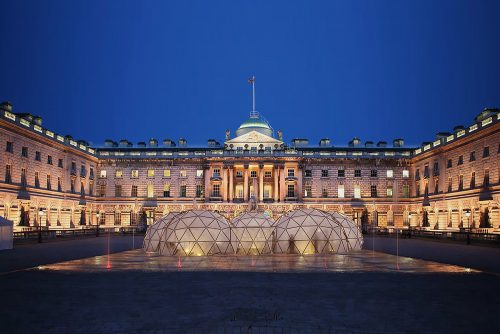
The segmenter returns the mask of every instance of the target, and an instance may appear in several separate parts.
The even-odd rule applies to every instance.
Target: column
[[[226,166],[224,166],[222,170],[222,198],[223,202],[226,202],[227,200],[228,191],[227,190],[227,174],[228,170]]]
[[[207,201],[208,203],[211,194],[210,184],[211,170],[209,166],[207,164],[204,169],[204,181],[205,201]]]
[[[284,201],[286,194],[285,176],[285,172],[284,165],[281,165],[279,174],[280,174],[279,186],[280,190],[280,202],[284,202]]]
[[[228,170],[229,174],[229,201],[231,202],[233,201],[234,183],[233,185],[234,169],[231,167],[230,166]]]
[[[248,164],[245,164],[244,167],[244,201],[247,202],[248,200],[249,190],[249,186],[248,182],[249,182],[248,168]]]
[[[279,198],[279,170],[278,165],[274,165],[274,185],[273,189],[274,195],[274,202],[278,202]]]
[[[301,201],[302,199],[303,186],[302,181],[302,169],[300,165],[298,165],[297,168],[297,201]]]
[[[263,165],[261,162],[259,165],[259,201],[262,202],[263,202],[264,183],[264,176]]]

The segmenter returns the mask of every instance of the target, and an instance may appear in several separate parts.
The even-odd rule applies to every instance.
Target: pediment
[[[276,144],[280,145],[284,143],[283,142],[272,137],[265,135],[254,130],[247,133],[238,137],[236,137],[225,142],[226,145],[234,144],[232,145],[239,144],[268,144],[264,146],[273,146]]]

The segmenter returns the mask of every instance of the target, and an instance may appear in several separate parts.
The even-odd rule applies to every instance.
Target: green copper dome
[[[248,119],[244,121],[236,131],[236,136],[240,136],[252,131],[256,131],[268,136],[273,137],[273,130],[267,121],[260,116],[256,113],[253,113]]]

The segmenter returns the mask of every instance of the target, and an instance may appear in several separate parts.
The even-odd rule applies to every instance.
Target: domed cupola
[[[236,136],[238,137],[252,131],[256,131],[270,137],[273,137],[273,129],[265,119],[256,111],[252,111],[249,118],[243,122],[240,126],[236,131]]]

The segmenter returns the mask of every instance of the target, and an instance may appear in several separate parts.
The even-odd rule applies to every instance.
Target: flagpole
[[[252,80],[253,96],[253,111],[255,111],[255,76],[252,76]]]

